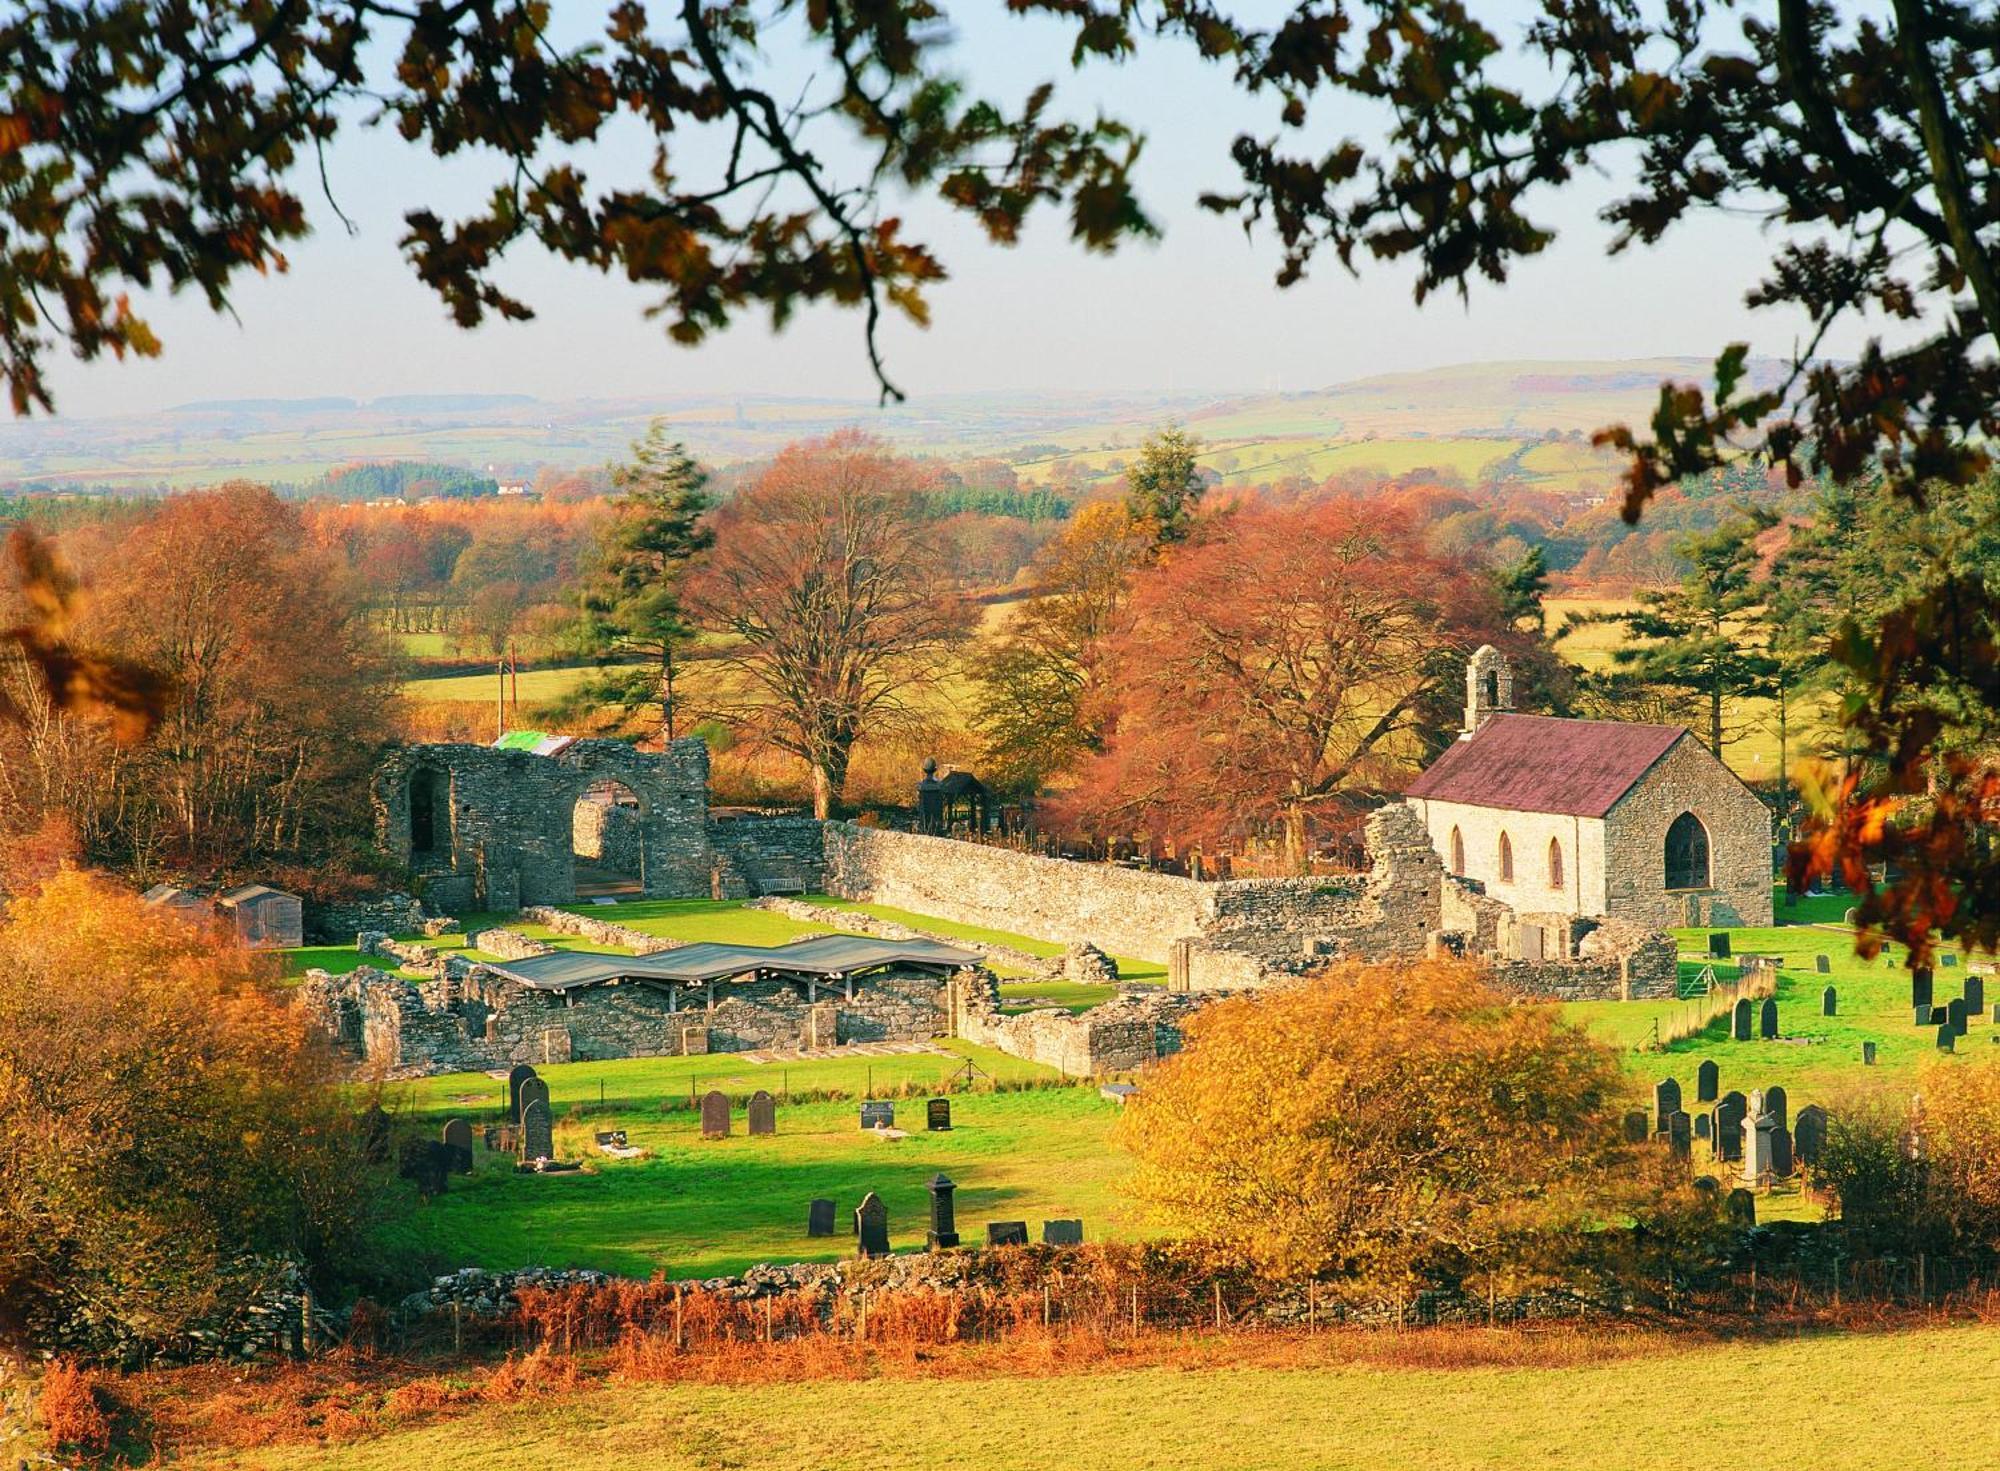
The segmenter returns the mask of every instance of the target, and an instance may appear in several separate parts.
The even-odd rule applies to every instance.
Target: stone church
[[[1460,739],[1411,785],[1406,795],[1448,869],[1520,911],[1608,915],[1657,926],[1753,926],[1773,923],[1772,823],[1762,800],[1683,726],[1544,717],[1513,712],[1511,669],[1497,650],[1484,645],[1468,661],[1465,727]]]

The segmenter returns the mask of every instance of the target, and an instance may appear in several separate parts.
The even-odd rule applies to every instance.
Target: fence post
[[[858,1307],[858,1340],[865,1342],[867,1334],[867,1293],[864,1288],[859,1294]]]
[[[1130,1316],[1132,1333],[1136,1337],[1140,1330],[1139,1292],[1136,1280],[1130,1287]]]
[[[1917,1285],[1917,1293],[1919,1304],[1923,1304],[1927,1300],[1926,1281],[1926,1255],[1920,1252],[1918,1260]]]
[[[454,1355],[462,1355],[462,1304],[458,1298],[454,1296],[453,1303],[454,1337]]]
[[[1217,1280],[1212,1283],[1214,1308],[1214,1325],[1217,1332],[1221,1331],[1223,1324],[1223,1307],[1222,1288],[1220,1282]]]
[[[1309,1334],[1317,1334],[1317,1314],[1316,1279],[1308,1279],[1308,1306]]]
[[[684,1287],[678,1282],[675,1286],[674,1307],[674,1328],[675,1346],[677,1353],[685,1348],[683,1308]]]
[[[313,1310],[313,1295],[309,1286],[302,1289],[301,1296],[301,1314],[300,1339],[302,1356],[309,1358],[313,1355],[316,1346]]]
[[[767,1294],[763,1299],[764,1317],[764,1341],[769,1345],[773,1340],[773,1309],[771,1296]]]
[[[1758,1286],[1758,1261],[1753,1254],[1751,1265],[1750,1311],[1754,1315],[1757,1310]]]
[[[1042,1307],[1042,1323],[1046,1330],[1051,1324],[1051,1289],[1049,1284],[1045,1282],[1042,1289],[1043,1302]]]

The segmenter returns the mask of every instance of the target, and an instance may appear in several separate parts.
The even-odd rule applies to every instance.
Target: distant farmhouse
[[[1514,713],[1510,666],[1501,654],[1485,645],[1468,661],[1465,724],[1460,740],[1410,786],[1407,795],[1447,868],[1518,910],[1610,916],[1658,926],[1758,926],[1772,924],[1772,826],[1768,810],[1735,774],[1682,726],[1557,718]]]

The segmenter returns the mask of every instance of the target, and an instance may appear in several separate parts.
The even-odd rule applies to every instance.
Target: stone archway
[[[571,828],[576,897],[582,898],[638,896],[646,892],[648,814],[642,796],[630,786],[616,778],[604,777],[588,783],[571,806]]]

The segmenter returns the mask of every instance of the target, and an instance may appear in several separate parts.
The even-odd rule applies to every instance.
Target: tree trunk
[[[1286,866],[1294,872],[1303,875],[1309,871],[1306,815],[1303,808],[1294,806],[1286,808],[1283,821],[1283,836]]]
[[[816,761],[811,765],[812,788],[814,815],[816,819],[827,820],[832,816],[837,790],[833,774],[825,763]]]
[[[1719,676],[1712,683],[1710,695],[1710,725],[1711,735],[1710,742],[1712,753],[1719,759],[1721,755],[1723,727],[1723,696],[1721,680]]]
[[[663,640],[659,685],[663,738],[668,744],[677,738],[675,687],[676,673],[672,642]]]

